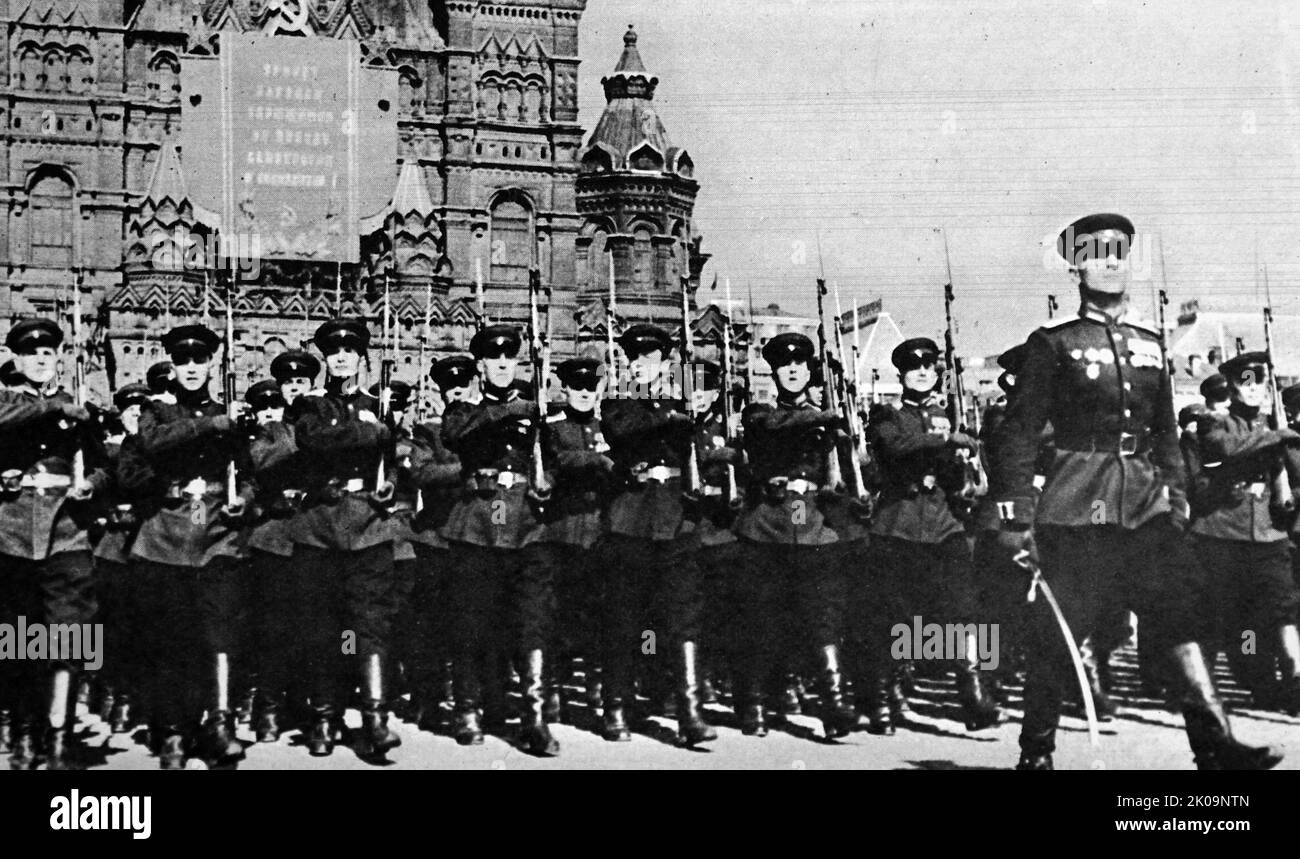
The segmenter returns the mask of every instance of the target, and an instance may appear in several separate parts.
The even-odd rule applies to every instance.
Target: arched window
[[[34,265],[56,267],[70,267],[72,263],[73,185],[64,176],[57,174],[46,174],[33,185],[30,195],[31,217],[31,258]]]
[[[56,46],[47,50],[45,57],[45,81],[44,88],[49,91],[61,92],[67,90],[67,65],[62,50]]]
[[[490,280],[499,283],[527,283],[529,269],[533,256],[533,246],[531,216],[529,209],[519,201],[512,199],[503,199],[496,203],[491,212],[491,267]]]
[[[651,239],[653,235],[647,226],[640,226],[635,229],[633,246],[634,260],[634,282],[637,287],[647,289],[654,287],[654,253]]]
[[[404,66],[399,71],[399,109],[404,112],[411,112],[423,109],[423,102],[424,96],[422,86],[422,81],[414,69]]]
[[[178,100],[180,93],[179,62],[175,56],[169,52],[159,51],[151,60],[148,67],[147,92],[149,98],[166,102]]]
[[[593,233],[588,252],[588,260],[589,282],[592,289],[608,296],[609,284],[609,249],[607,241],[608,235],[605,229],[598,229]]]
[[[20,61],[19,88],[31,90],[40,89],[43,83],[43,62],[39,51],[34,44],[29,44],[22,51]]]
[[[82,93],[93,89],[94,81],[92,61],[90,55],[82,49],[75,49],[68,58],[67,71],[69,80],[68,85],[69,92]]]

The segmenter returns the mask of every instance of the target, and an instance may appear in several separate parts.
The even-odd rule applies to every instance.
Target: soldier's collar
[[[924,392],[917,391],[905,388],[901,395],[901,400],[907,404],[921,406],[927,405],[937,400],[937,396],[934,389]]]
[[[193,391],[189,391],[179,386],[176,393],[176,399],[178,404],[188,407],[192,407],[205,405],[211,401],[211,396],[207,384]]]
[[[1119,312],[1113,316],[1084,300],[1081,304],[1078,313],[1078,317],[1110,326],[1118,325],[1123,323],[1126,310],[1125,306],[1121,305]]]
[[[579,411],[566,404],[563,408],[564,415],[571,421],[577,423],[587,423],[594,419],[596,412],[595,410]]]
[[[482,388],[482,397],[484,401],[503,402],[509,402],[518,399],[520,395],[519,390],[513,386],[502,389],[485,383]]]
[[[778,405],[789,408],[798,408],[811,407],[812,405],[806,389],[797,394],[792,394],[784,390],[780,390],[776,398]]]
[[[325,388],[327,393],[349,397],[355,396],[361,390],[360,386],[355,377],[349,377],[345,378],[332,376],[327,378]]]

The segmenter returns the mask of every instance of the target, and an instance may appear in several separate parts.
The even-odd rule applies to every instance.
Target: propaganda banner
[[[397,72],[362,68],[356,41],[222,32],[219,56],[214,62],[187,58],[183,68],[182,160],[189,190],[196,203],[219,215],[225,256],[264,259],[298,259],[352,263],[359,261],[360,220],[382,210],[394,190],[397,153]]]

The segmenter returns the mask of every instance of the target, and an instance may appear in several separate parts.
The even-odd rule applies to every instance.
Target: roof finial
[[[636,44],[638,38],[633,24],[629,24],[628,30],[624,37],[624,44],[628,46],[632,46]]]

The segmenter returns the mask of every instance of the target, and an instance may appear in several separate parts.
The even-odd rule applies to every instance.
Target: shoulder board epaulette
[[[565,420],[567,416],[563,412],[549,415],[546,419],[547,423],[556,423]]]
[[[1080,321],[1081,317],[1074,315],[1059,317],[1045,320],[1039,325],[1039,329],[1052,329],[1061,327],[1067,324]]]
[[[1122,324],[1129,326],[1150,334],[1159,338],[1159,333],[1155,324],[1145,319],[1130,319],[1126,318]]]

